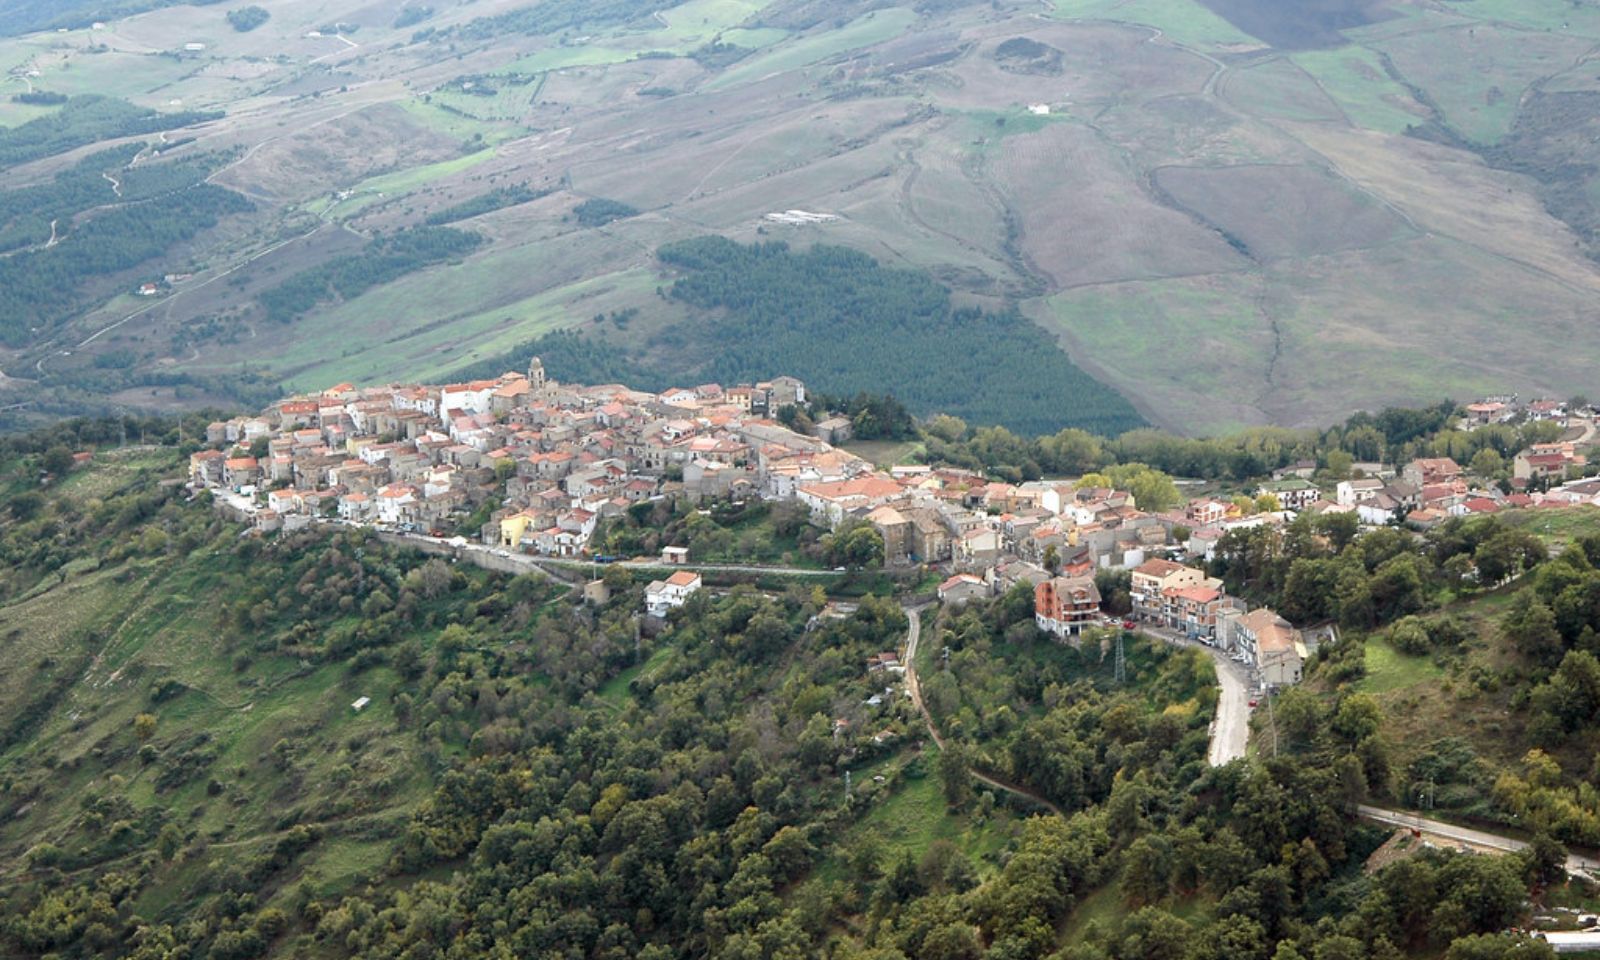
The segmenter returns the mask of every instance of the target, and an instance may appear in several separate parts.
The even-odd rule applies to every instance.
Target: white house
[[[390,485],[379,491],[376,497],[376,519],[381,523],[395,524],[401,522],[404,507],[416,501],[415,491],[411,487],[402,485]]]
[[[354,521],[365,521],[372,515],[373,505],[372,501],[366,493],[352,492],[339,497],[339,515],[342,519]]]
[[[1378,526],[1385,525],[1393,522],[1399,514],[1400,504],[1393,498],[1383,493],[1356,503],[1356,511],[1361,523]]]
[[[1374,478],[1339,481],[1336,490],[1336,502],[1342,506],[1353,506],[1375,497],[1383,491],[1384,485],[1383,481]]]
[[[489,413],[494,392],[500,385],[498,381],[488,380],[468,383],[447,385],[442,388],[439,403],[440,408],[445,411],[456,410],[470,414]]]
[[[672,609],[683,605],[691,595],[702,588],[702,577],[693,571],[679,571],[674,573],[664,581],[655,581],[648,585],[645,596],[646,614],[655,617],[664,617]]]

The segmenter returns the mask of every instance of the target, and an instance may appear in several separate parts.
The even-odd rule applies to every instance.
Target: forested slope
[[[0,451],[0,664],[0,941],[8,955],[34,957],[392,957],[1043,958],[1168,960],[1510,956],[1510,938],[1472,939],[1522,921],[1527,892],[1552,880],[1550,848],[1520,859],[1424,853],[1369,877],[1360,864],[1383,836],[1345,817],[1344,805],[1382,790],[1381,720],[1368,698],[1347,693],[1313,709],[1308,735],[1271,758],[1210,770],[1202,757],[1212,695],[1202,658],[1133,642],[1123,684],[1094,638],[1080,650],[1039,640],[1025,591],[924,622],[924,650],[951,648],[949,672],[927,663],[929,703],[952,746],[942,757],[925,742],[922,717],[899,695],[873,704],[885,681],[862,667],[869,654],[897,647],[907,622],[897,603],[869,596],[850,614],[824,617],[815,592],[696,594],[659,638],[639,640],[631,622],[640,591],[620,568],[607,576],[619,596],[598,612],[575,606],[546,582],[495,575],[387,547],[359,531],[315,531],[267,540],[245,535],[172,483],[183,449],[175,424],[140,423],[152,446],[119,450],[114,420],[7,443]],[[1064,809],[1067,817],[1039,816],[967,777],[974,766],[1005,774]],[[72,467],[71,451],[90,442],[102,446],[91,465]]]

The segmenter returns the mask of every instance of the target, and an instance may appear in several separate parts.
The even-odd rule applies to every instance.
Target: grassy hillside
[[[1239,592],[1270,605],[1297,624],[1334,622],[1340,638],[1324,644],[1308,662],[1306,685],[1275,698],[1272,710],[1255,712],[1253,744],[1261,754],[1302,753],[1326,735],[1325,724],[1371,738],[1362,755],[1365,788],[1395,805],[1488,824],[1521,836],[1543,835],[1587,847],[1600,843],[1600,817],[1592,743],[1600,718],[1600,665],[1596,664],[1600,545],[1592,506],[1497,518],[1455,519],[1416,539],[1387,529],[1353,535],[1335,520],[1295,523],[1284,533],[1229,534],[1214,567]]]

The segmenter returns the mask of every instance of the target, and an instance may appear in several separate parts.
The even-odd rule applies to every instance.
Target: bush
[[[259,6],[251,5],[227,13],[226,17],[229,24],[238,32],[247,32],[258,28],[270,19],[270,13],[265,9]]]

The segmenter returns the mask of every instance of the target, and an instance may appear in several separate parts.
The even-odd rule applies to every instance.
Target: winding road
[[[915,661],[920,640],[920,612],[929,605],[903,606],[908,619],[908,637],[903,662],[906,668],[905,681],[907,691],[914,705],[922,715],[929,735],[937,748],[944,751],[946,745],[922,699]],[[1061,809],[1044,797],[1022,786],[970,767],[969,774],[980,783],[1025,799],[1046,809],[1058,816],[1065,816]]]

